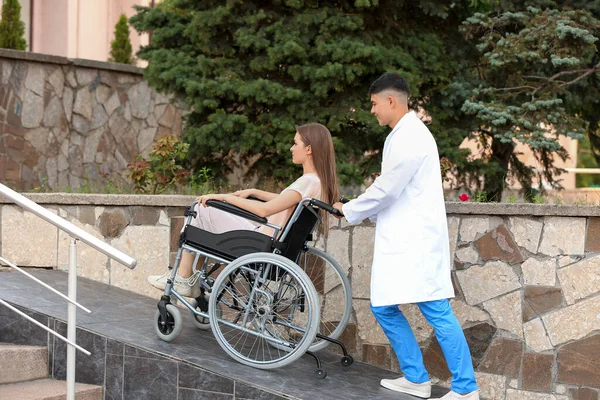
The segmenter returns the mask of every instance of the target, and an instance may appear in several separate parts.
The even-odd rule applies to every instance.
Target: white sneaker
[[[188,278],[183,278],[177,274],[174,281],[173,287],[181,296],[194,298],[200,296],[200,288],[197,282],[199,274],[195,274]],[[167,281],[170,277],[172,272],[168,271],[162,275],[155,275],[147,277],[147,280],[149,284],[156,288],[164,291]]]
[[[407,380],[403,377],[395,379],[381,379],[380,385],[388,389],[399,392],[423,398],[429,398],[431,394],[431,382],[429,381],[422,383],[413,383]]]
[[[479,390],[475,390],[475,391],[465,394],[460,394],[453,391],[451,391],[444,396],[440,398],[433,398],[429,400],[478,400],[480,399],[479,394]]]

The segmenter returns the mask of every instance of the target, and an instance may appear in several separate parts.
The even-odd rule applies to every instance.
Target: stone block
[[[480,235],[487,233],[489,229],[489,217],[463,217],[460,226],[460,231],[459,240],[463,242],[471,242],[475,240]]]
[[[523,354],[523,342],[519,340],[512,340],[500,337],[496,337],[492,342],[484,358],[477,369],[480,371],[512,378],[518,378],[520,374],[521,362]]]
[[[595,256],[581,261],[559,270],[558,275],[567,304],[573,304],[578,300],[582,299],[594,294],[600,293],[600,256]]]
[[[447,363],[444,356],[436,337],[433,337],[431,341],[423,353],[423,360],[426,368],[429,374],[434,377],[440,380],[447,380],[452,376],[447,366]]]
[[[375,228],[367,227],[357,227],[353,229],[352,244],[352,264],[351,277],[353,298],[370,298],[371,266],[372,267],[374,240],[375,232]]]
[[[558,353],[557,362],[558,368],[557,381],[576,386],[583,386],[596,388],[600,388],[600,334],[598,334],[568,344],[561,348]]]
[[[493,261],[487,263],[483,266],[473,266],[466,270],[460,271],[456,271],[466,302],[471,305],[474,305],[512,291],[521,287],[518,277],[512,268],[507,264],[501,261]]]
[[[376,345],[365,343],[363,346],[363,354],[362,361],[372,365],[387,369],[390,369],[391,363],[391,359],[390,354],[392,351],[390,345]]]
[[[496,260],[500,260],[509,263],[518,263],[524,261],[524,257],[519,248],[512,238],[510,233],[504,224],[503,224],[476,240],[475,245],[479,252],[480,257],[483,261]]]
[[[61,68],[57,67],[48,77],[48,81],[54,90],[55,94],[60,98],[62,98],[64,88],[65,80],[64,74]]]
[[[473,264],[477,264],[479,260],[479,255],[476,249],[470,246],[466,246],[468,247],[461,248],[455,251],[455,256],[458,261],[463,265],[462,267],[456,269],[463,269],[465,262],[466,263]]]
[[[26,88],[39,96],[43,96],[44,92],[45,80],[45,73],[44,69],[43,64],[35,63],[28,63],[27,73],[25,81],[25,86]]]
[[[600,399],[600,391],[589,388],[572,388],[568,390],[571,400],[596,400]]]
[[[125,213],[120,209],[115,209],[115,210],[103,212],[99,219],[99,225],[101,234],[106,238],[114,238],[120,235],[125,228],[128,224],[128,222]]]
[[[585,244],[585,252],[600,252],[600,217],[590,217],[588,221],[586,237]]]
[[[327,253],[332,257],[343,267],[345,272],[348,273],[350,268],[349,251],[350,253],[350,232],[346,230],[332,230],[329,231],[327,239]]]
[[[73,108],[73,104],[74,94],[72,89],[68,87],[65,87],[63,93],[62,101],[63,105],[63,107],[67,121],[71,121]]]
[[[476,372],[476,380],[479,387],[480,392],[480,396],[482,399],[497,400],[505,400],[506,382],[506,378],[503,376],[484,373]]]
[[[132,206],[129,211],[132,218],[132,225],[156,225],[158,221],[159,217],[159,210],[154,208],[148,207]]]
[[[505,330],[523,339],[522,309],[521,291],[516,291],[509,294],[484,302],[483,305],[484,309],[489,312],[490,316],[495,324],[496,328]]]
[[[147,276],[152,275],[161,275],[166,272],[169,261],[169,228],[162,226],[127,226],[120,236],[111,241],[111,245],[131,256],[137,259],[138,263],[135,269],[131,270],[111,260],[111,271],[110,284],[123,289],[132,291],[136,293],[155,297],[158,291],[149,285],[146,280]]]
[[[364,342],[374,344],[385,344],[389,343],[388,340],[383,331],[370,310],[370,301],[365,299],[353,299],[353,306],[358,327],[358,337]]]
[[[554,359],[554,354],[549,354],[525,353],[523,355],[522,378],[522,389],[526,390],[548,392],[552,392],[552,374]]]
[[[536,352],[541,352],[552,349],[553,346],[549,339],[548,335],[544,326],[540,318],[537,318],[523,324],[523,328],[525,340],[526,345],[531,349]]]
[[[600,319],[599,315],[600,305],[600,296],[595,296],[559,310],[549,313],[542,317],[552,343],[555,346],[571,341],[580,339],[599,329],[600,331]]]
[[[481,323],[463,330],[470,350],[474,368],[478,368],[497,330],[495,327],[487,323]]]
[[[177,251],[179,244],[179,240],[181,232],[185,222],[185,217],[171,217],[170,232],[170,251],[173,252]],[[172,265],[174,264],[169,264]]]
[[[557,267],[556,260],[552,259],[538,260],[532,257],[527,259],[521,266],[524,282],[526,285],[549,286],[554,286],[556,283],[556,273]]]
[[[91,83],[98,77],[98,71],[93,69],[85,68],[75,68],[75,74],[77,81],[77,83],[81,86],[89,85]],[[89,92],[89,88],[85,88],[88,90]]]
[[[488,314],[486,312],[475,306],[471,306],[467,305],[464,301],[456,299],[450,300],[453,311],[459,322],[462,326],[468,323],[485,322],[489,320]]]
[[[1,207],[2,224],[0,228],[1,230],[2,256],[17,266],[44,267],[57,267],[57,248],[58,228],[35,215],[29,212],[25,211],[19,206],[5,205]],[[56,210],[46,209],[52,212],[56,214]]]
[[[526,286],[524,292],[525,301],[535,315],[541,315],[551,311],[561,306],[563,299],[561,288],[537,286]],[[532,318],[524,318],[524,322],[529,320]]]
[[[506,400],[569,400],[567,396],[557,395],[549,393],[540,393],[528,391],[519,390],[511,389],[507,389],[506,394]]]
[[[432,328],[426,320],[423,315],[415,304],[404,304],[400,305],[400,309],[408,321],[418,342],[423,343],[427,341],[431,336],[433,332]]]
[[[538,252],[551,256],[562,255],[575,255],[584,253],[586,219],[574,217],[544,217],[544,230]]]
[[[450,256],[450,260],[452,264],[455,252],[458,239],[458,235],[460,222],[460,217],[450,216],[447,218],[448,230],[449,240]]]
[[[85,87],[77,91],[75,98],[75,102],[73,108],[73,112],[81,115],[87,120],[91,120],[93,113],[93,100],[92,95],[88,88]]]
[[[26,90],[25,95],[23,102],[23,109],[21,122],[23,127],[28,128],[35,128],[39,127],[41,122],[43,118],[44,104],[43,98],[39,96],[28,90]]]

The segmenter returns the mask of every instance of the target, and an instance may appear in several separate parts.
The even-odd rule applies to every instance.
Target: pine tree
[[[209,167],[216,176],[222,176],[241,163],[250,165],[249,174],[286,182],[297,176],[298,168],[291,163],[289,149],[297,124],[320,121],[333,133],[340,176],[343,183],[360,182],[380,169],[381,151],[388,128],[379,126],[370,112],[369,85],[385,71],[399,71],[411,85],[412,108],[424,108],[435,117],[434,131],[444,155],[456,162],[466,157],[459,145],[475,122],[459,110],[466,97],[451,85],[455,71],[464,71],[472,47],[458,31],[458,26],[470,13],[467,2],[450,3],[444,0],[416,1],[376,0],[258,0],[250,2],[213,0],[165,0],[155,8],[137,7],[137,14],[130,19],[137,32],[153,32],[152,42],[137,53],[140,58],[150,62],[144,73],[148,83],[161,92],[173,93],[186,100],[191,113],[187,115],[185,137],[190,146],[191,160],[194,168]]]
[[[0,22],[0,48],[3,48],[19,50],[26,50],[27,46],[26,38],[24,38],[25,30],[25,24],[20,20],[21,11],[21,7],[18,0],[5,0],[2,9],[2,18]]]
[[[493,12],[475,14],[463,24],[466,36],[474,38],[481,55],[477,65],[479,81],[470,92],[468,100],[464,103],[463,110],[477,119],[481,150],[484,162],[474,177],[487,193],[487,197],[498,202],[508,179],[517,180],[523,188],[524,194],[531,197],[538,190],[544,191],[543,183],[559,190],[561,170],[555,167],[555,159],[566,159],[570,156],[558,141],[560,135],[582,140],[586,131],[592,142],[598,133],[600,83],[600,53],[597,47],[600,34],[600,2],[596,1],[555,1],[550,8],[546,0],[530,1],[525,5],[519,0],[501,2]],[[528,146],[541,167],[538,171],[523,163],[515,149],[518,143]]]
[[[120,17],[118,22],[115,27],[114,39],[111,43],[111,48],[109,61],[112,62],[127,64],[133,64],[134,60],[132,56],[132,48],[130,40],[130,32],[127,18],[123,13]]]

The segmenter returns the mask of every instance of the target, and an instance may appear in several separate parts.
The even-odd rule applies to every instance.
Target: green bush
[[[20,50],[26,50],[27,46],[26,38],[24,38],[25,30],[25,24],[20,20],[21,8],[18,0],[5,0],[2,9],[2,18],[0,22],[0,48]]]
[[[127,18],[123,13],[115,27],[114,39],[111,43],[110,57],[108,61],[118,63],[129,64],[133,64],[134,60],[132,56],[132,48],[130,40],[130,33]]]

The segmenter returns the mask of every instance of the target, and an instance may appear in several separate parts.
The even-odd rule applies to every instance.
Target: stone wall
[[[148,87],[139,68],[133,66],[67,58],[10,50],[0,49],[0,181],[17,190],[30,190],[41,185],[54,189],[77,188],[86,183],[104,181],[98,173],[117,174],[125,173],[127,164],[139,154],[147,154],[154,140],[164,134],[181,134],[181,109],[170,103],[169,99]]]
[[[469,343],[484,399],[547,399],[568,400],[599,399],[600,383],[600,209],[594,207],[527,205],[447,203],[454,281],[457,295],[452,303]],[[147,275],[163,273],[175,251],[184,209],[194,198],[183,196],[126,196],[31,194],[30,198],[139,260],[136,270],[128,270],[83,244],[79,245],[80,275],[115,286],[157,298],[160,294],[144,282]],[[374,224],[348,225],[331,217],[329,238],[316,243],[340,262],[348,272],[353,291],[353,316],[343,338],[355,358],[398,372],[397,362],[383,333],[369,310],[369,286]],[[0,199],[0,255],[19,265],[66,269],[68,245],[68,237],[49,224]],[[409,320],[422,347],[429,371],[442,384],[448,384],[450,375],[433,332],[414,305],[401,307]]]

